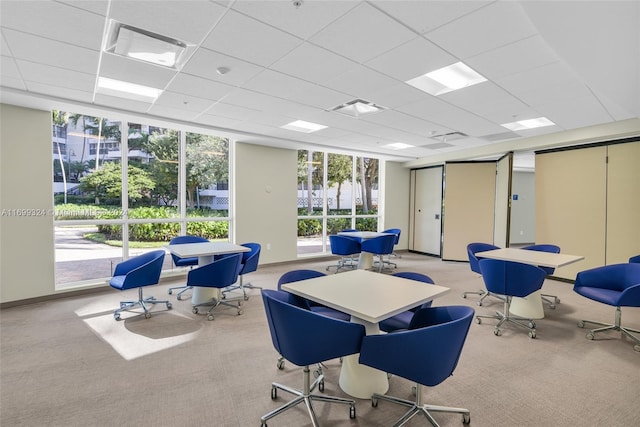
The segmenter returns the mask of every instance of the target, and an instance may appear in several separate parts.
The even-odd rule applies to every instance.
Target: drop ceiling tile
[[[30,91],[44,94],[62,99],[91,103],[93,100],[93,95],[91,91],[82,91],[66,87],[59,87],[47,84],[41,84],[30,82],[28,86]]]
[[[0,25],[4,28],[10,28],[35,35],[92,49],[99,50],[101,46],[105,17],[61,3],[50,1],[1,1]]]
[[[489,5],[466,15],[448,24],[434,30],[426,34],[427,38],[451,54],[463,60],[476,55],[534,35],[536,31],[520,5],[516,2],[494,2]]]
[[[238,13],[232,10],[228,12],[203,42],[202,46],[215,51],[263,66],[268,66],[292,50],[303,41],[284,32]]]
[[[333,53],[325,49],[308,43],[304,43],[274,63],[270,68],[281,73],[297,77],[306,81],[315,83],[322,84],[343,73],[358,66],[358,64],[348,59]]]
[[[125,111],[132,111],[142,113],[146,113],[152,105],[151,103],[144,102],[118,97],[102,94],[95,94],[95,104],[107,107],[118,109]]]
[[[93,0],[89,1],[85,0],[57,0],[58,2],[66,4],[70,6],[88,11],[98,15],[106,16],[108,9],[110,0]]]
[[[183,67],[181,71],[184,73],[193,75],[219,82],[226,85],[239,86],[243,84],[261,72],[265,68],[248,62],[204,48],[199,48]],[[219,74],[216,70],[219,68],[227,68],[226,74]]]
[[[83,92],[93,92],[95,84],[95,78],[93,74],[83,73],[31,62],[17,60],[16,63],[28,87],[33,83],[51,85],[64,88],[79,90]]]
[[[357,2],[345,1],[332,1],[330,7],[326,7],[326,2],[312,1],[303,2],[301,6],[297,8],[289,1],[266,2],[262,0],[258,1],[244,0],[233,2],[232,8],[244,14],[306,40],[310,37],[357,5]]]
[[[610,122],[612,118],[602,105],[594,96],[590,95],[566,100],[545,105],[537,106],[545,111],[545,116],[564,129],[574,129],[591,125]]]
[[[304,81],[300,79],[269,70],[265,70],[245,85],[245,88],[251,90],[306,105],[321,108],[329,108],[335,105],[339,105],[345,99],[345,95],[318,85]]]
[[[239,119],[235,119],[227,117],[223,117],[211,114],[202,114],[195,119],[196,122],[210,126],[221,128],[230,129],[234,129],[241,128],[243,121]]]
[[[0,84],[3,88],[4,87],[22,90],[26,90],[26,86],[22,79],[13,77],[10,77],[0,76]]]
[[[229,85],[206,79],[182,73],[180,73],[175,77],[167,87],[167,90],[174,92],[180,92],[189,95],[211,100],[218,100],[223,98],[235,88]]]
[[[379,91],[380,89],[397,85],[398,81],[385,75],[361,65],[343,73],[327,82],[327,85],[347,95],[352,98],[359,98],[371,102],[370,95]],[[343,97],[341,101],[327,107],[330,108],[352,100]]]
[[[433,130],[433,124],[429,122],[413,116],[397,111],[388,110],[361,117],[361,120],[379,124],[405,132],[421,135],[428,135],[431,130]]]
[[[24,33],[6,29],[4,32],[5,38],[12,52],[16,52],[14,58],[54,66],[86,73],[95,73],[98,67],[99,55],[98,51],[93,50],[82,47],[68,45],[64,43]]]
[[[123,81],[151,87],[155,88],[164,89],[175,75],[176,71],[171,69],[107,53],[103,53],[102,58],[99,76]]]
[[[200,113],[208,109],[212,105],[213,101],[210,100],[175,92],[165,91],[155,100],[155,105],[168,107],[179,108],[189,111]]]
[[[403,82],[439,68],[449,65],[458,61],[456,58],[432,43],[421,37],[417,37],[369,61],[367,61],[365,65],[387,75],[397,79]]]
[[[360,4],[313,36],[309,41],[358,62],[363,63],[414,38],[416,34],[367,3]]]
[[[392,85],[372,90],[369,93],[369,101],[393,109],[406,104],[416,102],[426,97],[431,96],[424,92],[403,82]]]
[[[531,69],[550,64],[559,60],[558,56],[548,44],[538,34],[483,53],[467,59],[465,63],[482,75],[489,79],[496,79],[505,76],[522,72]]]
[[[249,90],[237,88],[224,98],[222,102],[226,104],[231,104],[235,106],[247,106],[247,108],[263,111],[269,111],[286,115],[293,117],[299,114],[302,115],[318,112],[318,109],[266,94],[264,94]]]
[[[163,117],[170,117],[176,120],[181,120],[190,121],[194,119],[199,115],[193,111],[189,111],[182,108],[177,108],[161,105],[154,105],[149,109],[148,113],[156,116]]]
[[[3,55],[0,59],[0,72],[3,78],[10,78],[21,79],[20,73],[14,59],[11,57]]]
[[[259,110],[242,107],[226,103],[218,102],[212,106],[206,111],[205,115],[211,115],[217,117],[226,118],[231,120],[240,121],[244,121],[249,117],[261,112]]]
[[[134,0],[119,0],[111,2],[110,17],[120,22],[124,23],[191,44],[199,44],[209,32],[211,28],[224,13],[226,9],[216,3],[201,1],[177,1],[163,0],[159,2],[154,2]]]
[[[492,1],[477,0],[471,1],[414,1],[416,0],[402,1],[375,0],[371,2],[375,7],[379,8],[411,28],[418,33],[422,34],[432,30],[483,7]]]

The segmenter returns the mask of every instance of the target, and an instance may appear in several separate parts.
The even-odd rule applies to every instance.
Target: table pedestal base
[[[359,354],[353,354],[343,358],[342,363],[339,380],[339,384],[342,390],[351,396],[362,399],[370,399],[374,393],[381,394],[385,394],[389,387],[387,375],[385,372],[363,365],[358,362]]]
[[[510,314],[527,319],[540,319],[544,318],[544,313],[541,295],[541,291],[537,291],[523,298],[513,297],[510,306]]]

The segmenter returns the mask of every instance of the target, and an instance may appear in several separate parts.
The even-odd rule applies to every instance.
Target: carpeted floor
[[[156,309],[150,319],[123,313],[123,321],[116,322],[111,314],[120,301],[135,296],[136,290],[120,293],[111,289],[98,293],[9,308],[1,311],[0,386],[0,425],[5,426],[126,426],[143,425],[166,426],[208,425],[226,427],[260,426],[260,416],[284,403],[289,397],[282,391],[275,402],[269,397],[272,380],[299,388],[302,383],[302,370],[288,362],[283,370],[278,370],[259,291],[254,289],[240,316],[232,308],[218,310],[214,321],[192,314],[190,300],[178,301],[165,291],[179,281],[173,280],[145,289],[145,293],[172,300],[173,310]],[[494,336],[491,319],[471,326],[464,350],[454,375],[438,386],[425,389],[425,400],[432,403],[471,409],[471,427],[562,426],[633,427],[640,421],[640,353],[633,351],[633,344],[613,332],[591,341],[585,339],[585,330],[575,327],[579,319],[613,321],[614,310],[574,294],[571,284],[547,279],[544,292],[560,296],[561,302],[554,311],[545,306],[546,317],[537,322],[537,339],[530,339],[524,330],[508,325],[500,337]],[[490,298],[479,308],[475,294],[463,300],[462,291],[483,288],[481,277],[470,271],[467,263],[446,262],[417,254],[403,253],[397,260],[398,271],[416,271],[430,275],[437,284],[452,288],[450,293],[436,300],[433,305],[463,304],[474,307],[478,313],[501,310],[501,302]],[[350,421],[347,407],[317,403],[316,408],[322,426],[391,426],[406,408],[383,401],[374,409],[368,400],[356,400],[357,419]],[[279,276],[290,269],[309,268],[322,271],[335,260],[326,259],[261,267],[244,279],[255,285],[274,289]],[[301,406],[271,420],[269,426],[299,427],[312,425],[305,410]],[[327,361],[325,393],[346,396],[337,385],[340,361]],[[411,382],[391,376],[388,394],[411,399]],[[623,309],[623,322],[631,327],[640,328],[640,309]],[[460,415],[436,414],[435,419],[443,426],[461,426]],[[407,424],[411,426],[429,425],[421,416]]]

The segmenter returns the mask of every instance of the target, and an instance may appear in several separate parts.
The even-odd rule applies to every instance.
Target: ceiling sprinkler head
[[[303,4],[303,0],[292,0],[292,4],[297,8],[298,8]]]

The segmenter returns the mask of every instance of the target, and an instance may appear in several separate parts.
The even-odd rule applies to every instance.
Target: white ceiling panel
[[[416,34],[378,10],[366,3],[362,3],[312,37],[310,41],[353,60],[362,63],[375,57],[414,38]]]
[[[151,122],[189,121],[227,135],[240,135],[240,140],[289,148],[301,146],[375,154],[398,161],[424,156],[420,164],[428,164],[429,157],[472,147],[489,155],[502,155],[495,143],[601,124],[640,118],[640,2],[591,0],[565,2],[497,1],[419,1],[303,0],[297,8],[291,1],[117,0],[0,0],[0,91],[5,102],[45,109],[59,104],[78,112],[100,110],[146,117]],[[190,43],[187,62],[176,70],[102,52],[106,26],[112,19]],[[461,60],[487,78],[487,82],[435,97],[408,85],[404,81]],[[101,76],[166,90],[154,104],[94,94],[97,77]],[[359,97],[387,108],[380,113],[358,119],[326,110]],[[511,132],[499,125],[508,121],[545,116],[558,124],[531,131]],[[329,126],[325,130],[307,135],[278,128],[295,118]],[[470,136],[447,144],[430,137],[458,131]],[[407,142],[420,148],[392,151],[381,146],[388,142]]]
[[[61,42],[7,29],[3,32],[7,42],[19,53],[14,58],[63,68],[91,74],[95,73],[98,67],[99,55],[98,51],[76,46],[69,46]]]
[[[202,46],[233,57],[240,58],[248,62],[264,66],[270,65],[299,45],[301,40],[282,31],[241,14],[230,10],[224,17],[213,29],[207,38],[203,42]]]

